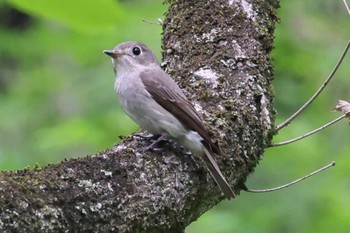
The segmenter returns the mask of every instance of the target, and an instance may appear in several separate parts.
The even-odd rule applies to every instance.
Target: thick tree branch
[[[182,147],[171,141],[164,142],[159,150],[142,153],[142,148],[149,145],[150,141],[139,137],[129,137],[113,148],[87,157],[65,161],[39,169],[0,173],[0,232],[183,232],[184,228],[207,210],[223,199],[220,191],[199,158],[189,155]],[[200,0],[196,1],[172,0],[165,20],[163,44],[165,68],[184,90],[187,96],[193,103],[205,121],[213,139],[221,146],[223,153],[215,158],[234,190],[239,193],[242,184],[253,170],[262,157],[264,149],[269,143],[273,133],[274,111],[272,103],[273,97],[271,86],[273,72],[269,55],[272,48],[274,26],[277,19],[275,13],[279,1],[263,1],[259,0],[243,1],[218,0],[214,1]]]

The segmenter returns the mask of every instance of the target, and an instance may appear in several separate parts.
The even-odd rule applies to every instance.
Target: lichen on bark
[[[85,157],[63,161],[57,164],[35,169],[0,173],[0,232],[176,232],[183,232],[184,228],[224,198],[209,174],[200,159],[189,154],[179,145],[169,140],[163,142],[158,150],[141,152],[151,142],[146,138],[135,136],[126,138],[113,148]],[[277,19],[276,12],[278,1],[250,0],[231,1],[227,0],[200,0],[196,1],[180,0],[168,1],[169,7],[164,24],[163,50],[165,69],[177,82],[203,118],[212,138],[220,145],[223,153],[215,158],[230,184],[238,194],[247,177],[254,169],[262,157],[264,149],[271,139],[274,120],[273,97],[271,83],[273,76],[270,54],[273,44],[273,30]]]
[[[230,167],[239,167],[234,173],[237,180],[244,181],[247,174],[251,172],[263,154],[264,149],[271,139],[275,112],[273,108],[273,95],[271,85],[273,74],[270,55],[273,45],[273,35],[274,25],[277,19],[275,12],[279,1],[169,1],[174,11],[169,10],[164,26],[163,55],[168,71],[186,91],[188,98],[203,107],[203,117],[211,128],[212,135],[216,138],[224,150],[222,162]],[[196,74],[202,70],[208,70],[215,78],[207,78]]]

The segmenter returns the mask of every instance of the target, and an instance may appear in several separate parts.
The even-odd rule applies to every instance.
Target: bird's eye
[[[138,47],[134,47],[132,50],[133,54],[137,56],[141,54],[141,49]]]

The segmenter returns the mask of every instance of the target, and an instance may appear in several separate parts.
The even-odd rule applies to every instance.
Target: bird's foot
[[[154,140],[150,145],[142,149],[142,151],[143,153],[151,150],[157,149],[157,144],[162,141],[166,138],[166,134],[163,134],[159,135],[153,135],[153,137],[148,137],[148,139]]]
[[[130,137],[138,137],[143,139],[152,140],[156,140],[163,135],[160,134],[154,135],[146,135],[148,136],[141,134],[143,133],[135,133]]]

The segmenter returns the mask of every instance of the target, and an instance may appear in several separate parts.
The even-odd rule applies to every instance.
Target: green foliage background
[[[9,0],[0,2],[0,170],[11,170],[58,162],[65,158],[90,154],[110,147],[119,140],[118,135],[127,135],[139,129],[122,111],[113,90],[114,76],[110,60],[101,50],[113,48],[120,41],[135,40],[145,42],[160,56],[161,27],[143,23],[142,18],[154,21],[162,17],[167,7],[158,1],[73,0]],[[243,193],[234,202],[224,201],[186,229],[188,233],[207,232],[215,233],[238,232],[252,233],[265,232],[290,232],[307,233],[350,232],[350,187],[349,128],[345,120],[311,138],[284,147],[268,149],[263,161],[248,181],[247,185],[252,188],[265,188],[279,185],[301,176],[335,159],[337,166],[300,184],[279,192],[262,194]],[[350,36],[350,18],[341,1],[318,0],[297,0],[293,1],[282,1],[279,13],[282,22],[277,25],[275,49],[273,53],[276,74],[274,84],[278,114],[277,124],[295,111],[321,84],[335,64]],[[274,140],[281,141],[303,134],[340,115],[331,111],[338,99],[350,100],[350,55],[348,55],[334,80],[315,103],[293,123],[282,131]],[[29,23],[18,27],[9,16],[12,8],[29,15]]]

